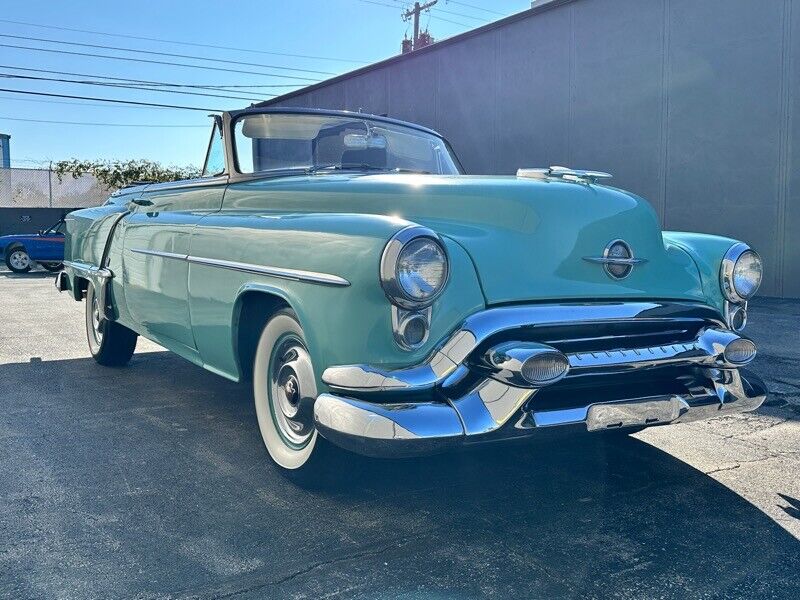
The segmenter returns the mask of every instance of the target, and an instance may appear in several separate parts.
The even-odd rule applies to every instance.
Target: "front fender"
[[[444,292],[432,307],[430,336],[423,346],[413,351],[405,351],[396,344],[392,330],[391,305],[385,295],[379,279],[379,265],[384,246],[394,234],[412,223],[406,220],[376,215],[314,214],[282,216],[223,213],[205,217],[192,236],[192,254],[221,260],[330,274],[347,280],[348,286],[332,286],[217,268],[200,264],[191,264],[189,276],[190,313],[196,343],[205,364],[220,372],[238,376],[237,359],[229,341],[238,337],[234,328],[248,325],[236,322],[236,308],[243,293],[259,291],[282,298],[299,316],[318,375],[328,366],[365,362],[397,366],[412,365],[427,356],[435,345],[470,314],[484,307],[484,300],[473,264],[464,250],[452,240],[444,239],[451,262],[450,278]]]
[[[728,250],[740,241],[730,238],[707,234],[665,231],[663,235],[665,242],[670,243],[685,251],[694,261],[698,269],[701,279],[703,292],[708,304],[718,309],[721,314],[725,314],[724,308],[725,302],[720,283],[720,274],[723,257]]]

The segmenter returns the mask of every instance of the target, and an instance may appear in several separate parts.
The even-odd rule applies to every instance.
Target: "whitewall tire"
[[[115,322],[104,319],[102,315],[103,309],[100,305],[98,296],[92,283],[88,283],[85,301],[85,320],[87,340],[92,357],[102,366],[119,367],[126,365],[130,360],[135,350],[138,336],[131,330]]]
[[[282,309],[272,316],[264,328],[257,344],[253,368],[253,388],[255,407],[261,436],[272,460],[281,467],[290,471],[308,471],[319,464],[319,457],[325,453],[327,444],[318,434],[314,427],[313,416],[313,403],[317,395],[317,389],[315,373],[303,331],[294,312],[289,309]]]

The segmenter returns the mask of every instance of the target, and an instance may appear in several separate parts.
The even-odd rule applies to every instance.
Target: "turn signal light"
[[[756,347],[753,341],[746,338],[739,338],[729,343],[726,347],[723,354],[726,361],[735,365],[743,365],[748,363],[756,356]]]
[[[538,386],[548,385],[557,381],[566,375],[570,365],[566,356],[560,352],[545,352],[532,356],[524,361],[520,373],[523,379],[533,385]]]

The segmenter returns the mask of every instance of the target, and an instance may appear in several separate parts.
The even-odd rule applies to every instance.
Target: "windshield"
[[[234,122],[235,147],[239,171],[243,173],[264,172],[276,170],[299,169],[319,172],[341,170],[386,171],[443,174],[459,174],[457,163],[443,138],[412,128],[358,116],[346,117],[332,115],[263,113],[242,116]]]
[[[42,232],[45,234],[63,234],[65,230],[65,222],[62,220],[60,220],[47,229]]]

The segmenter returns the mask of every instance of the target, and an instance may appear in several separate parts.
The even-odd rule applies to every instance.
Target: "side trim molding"
[[[188,260],[188,255],[175,253],[132,248],[131,251],[135,253],[146,255],[172,259],[184,261]]]
[[[200,257],[175,253],[132,248],[131,252],[170,259],[186,261],[190,263],[227,269],[243,272],[270,276],[289,280],[341,287],[346,287],[350,285],[349,281],[339,276],[332,274],[278,267]]]

